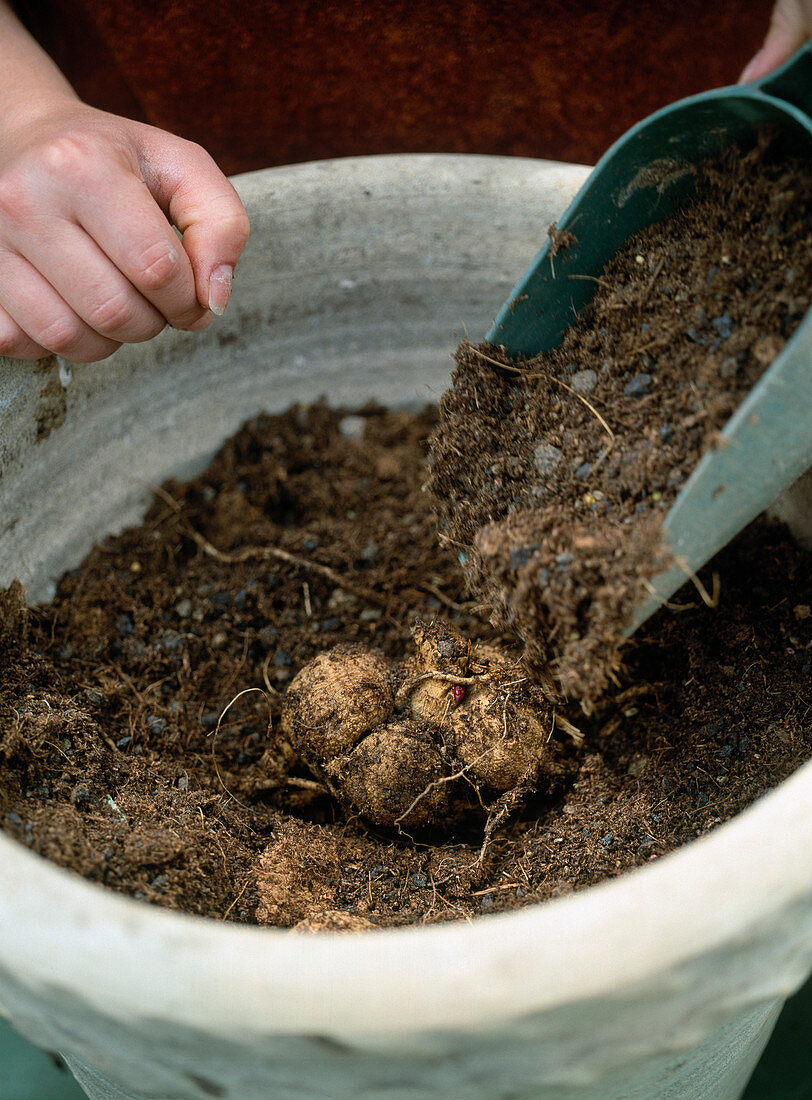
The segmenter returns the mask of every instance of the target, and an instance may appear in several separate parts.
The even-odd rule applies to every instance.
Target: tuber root
[[[557,721],[552,705],[528,679],[521,665],[492,646],[474,645],[455,627],[445,622],[417,622],[413,631],[415,657],[397,664],[358,646],[338,646],[305,665],[287,688],[280,727],[299,756],[345,808],[382,827],[423,828],[455,822],[488,808],[486,800],[535,789],[551,765],[555,749],[550,740]]]

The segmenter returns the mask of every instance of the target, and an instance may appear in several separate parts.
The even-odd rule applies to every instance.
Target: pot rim
[[[118,895],[54,866],[0,833],[0,970],[30,990],[59,986],[103,1013],[121,1019],[165,1019],[206,1031],[246,1038],[250,1035],[318,1033],[369,1038],[433,1031],[470,1031],[589,998],[621,996],[727,943],[748,951],[748,940],[765,941],[784,928],[795,970],[806,967],[810,950],[808,917],[812,892],[812,760],[746,810],[707,835],[643,867],[569,896],[472,921],[346,934],[295,935],[285,930],[240,926],[172,912]],[[497,172],[560,171],[568,166],[506,157],[422,154],[356,158],[331,163],[331,188],[340,188],[340,176],[374,160],[396,196],[414,186],[414,162],[432,160],[445,169],[444,187],[453,179],[462,184],[472,160],[487,160]],[[324,174],[323,162],[251,173],[236,182],[255,205],[266,190]],[[786,914],[807,913],[794,925]]]
[[[0,901],[0,964],[27,984],[59,986],[78,992],[100,1011],[123,1019],[163,1017],[222,1034],[325,1032],[334,1035],[370,1037],[433,1030],[471,1030],[569,1003],[620,994],[720,946],[765,933],[780,914],[795,909],[812,895],[812,760],[753,805],[707,835],[647,865],[573,894],[507,913],[481,916],[474,921],[349,933],[292,934],[289,930],[235,925],[166,910],[113,893],[56,866],[0,834],[0,861],[5,882]],[[182,996],[193,985],[195,997]]]

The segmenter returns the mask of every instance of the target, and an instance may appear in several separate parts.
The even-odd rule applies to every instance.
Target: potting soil
[[[704,445],[808,306],[810,195],[806,178],[756,167],[710,183],[710,202],[649,231],[606,271],[588,322],[544,368],[587,399],[616,436],[609,455],[600,419],[565,388],[500,369],[469,348],[442,411],[333,410],[322,403],[252,420],[223,446],[209,469],[192,483],[163,485],[141,526],[107,539],[61,581],[53,603],[27,611],[17,585],[0,596],[0,826],[31,850],[106,887],[162,906],[221,919],[311,930],[359,929],[460,919],[550,899],[643,865],[715,828],[790,774],[812,753],[812,593],[810,558],[779,525],[762,517],[719,555],[698,579],[718,599],[709,607],[690,584],[613,656],[605,688],[558,704],[562,716],[581,729],[583,742],[552,732],[555,771],[484,841],[485,814],[418,834],[370,825],[346,810],[293,754],[279,728],[284,691],[302,665],[338,643],[360,643],[398,661],[409,653],[414,619],[448,621],[476,640],[522,655],[515,632],[491,623],[492,604],[467,591],[459,556],[469,554],[488,507],[510,529],[503,497],[527,503],[540,470],[563,464],[578,500],[593,496],[576,517],[621,515],[622,545],[634,555],[637,533],[659,514]],[[440,544],[426,493],[429,436],[436,432],[430,479],[439,487],[438,454],[447,449],[448,500]],[[463,459],[451,458],[452,429],[463,411],[473,419]],[[577,573],[578,555],[555,545],[554,570]],[[536,503],[561,505],[562,526],[574,499],[559,488]],[[461,489],[459,460],[472,484],[471,500]],[[534,391],[545,388],[550,405],[536,404]]]
[[[718,432],[806,315],[812,284],[812,174],[809,163],[771,162],[764,144],[746,154],[734,149],[722,161],[697,168],[697,196],[678,215],[633,237],[595,281],[595,296],[555,349],[531,359],[509,359],[500,348],[461,344],[451,387],[441,401],[441,422],[432,444],[430,487],[438,516],[440,540],[458,548],[471,588],[492,602],[499,625],[525,638],[531,660],[552,691],[580,700],[587,712],[612,679],[622,659],[622,640],[634,607],[647,599],[652,576],[673,563],[662,543],[662,520],[703,452],[717,444]],[[567,280],[566,247],[556,256],[557,278]]]

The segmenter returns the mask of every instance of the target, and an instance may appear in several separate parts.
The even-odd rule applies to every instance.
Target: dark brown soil
[[[528,467],[540,440],[562,452],[566,468],[590,463],[589,478],[573,475],[583,502],[576,521],[617,516],[624,538],[659,516],[693,458],[805,309],[810,262],[794,244],[789,222],[809,207],[805,184],[781,180],[760,191],[772,219],[746,244],[741,237],[745,206],[754,209],[760,171],[737,183],[723,213],[699,234],[695,211],[651,233],[605,277],[619,282],[614,298],[596,302],[589,331],[582,326],[544,370],[576,389],[570,362],[580,341],[597,376],[586,397],[612,426],[617,443],[598,464],[607,431],[569,390],[495,368],[471,349],[443,410],[442,441],[476,389],[484,413],[471,424],[480,448],[467,467],[481,510],[469,510],[460,482],[449,479],[443,546],[426,495],[428,437],[438,426],[436,409],[418,415],[369,407],[354,416],[319,405],[254,419],[223,447],[208,471],[191,484],[163,486],[141,527],[108,539],[62,580],[53,603],[27,612],[19,585],[0,595],[0,827],[31,850],[109,888],[156,904],[221,919],[313,930],[365,928],[456,919],[541,901],[625,872],[704,834],[785,778],[812,754],[812,591],[810,557],[778,526],[761,519],[718,556],[702,577],[721,579],[719,606],[709,609],[690,591],[681,614],[661,610],[629,641],[608,688],[585,717],[578,705],[555,707],[584,733],[582,745],[551,725],[550,766],[495,825],[495,805],[411,835],[400,825],[370,824],[328,792],[318,767],[305,767],[280,729],[286,687],[307,663],[338,645],[377,650],[390,663],[411,657],[414,622],[439,620],[516,660],[522,652],[514,634],[489,626],[490,605],[466,602],[457,540],[468,550],[489,506],[499,520],[505,499],[554,503],[565,515],[571,498],[547,490]],[[686,400],[666,388],[668,348],[679,372],[692,372]],[[643,373],[652,383],[604,414],[604,402]],[[644,445],[632,458],[622,435],[637,425]],[[753,253],[758,249],[758,284],[770,290],[754,301]],[[734,387],[718,398],[708,394],[719,375]],[[573,576],[576,556],[554,560]],[[556,555],[571,553],[571,542],[553,542]],[[641,270],[647,321],[638,304]]]
[[[713,563],[722,580],[722,600],[715,611],[698,604],[680,616],[661,612],[630,645],[621,684],[582,727],[586,740],[581,749],[562,736],[556,747],[561,775],[493,837],[481,862],[482,819],[449,836],[410,838],[394,829],[371,828],[339,809],[303,767],[292,767],[279,740],[280,695],[296,669],[335,643],[364,643],[399,659],[408,651],[413,617],[446,616],[476,638],[494,640],[493,633],[463,600],[456,554],[440,549],[420,491],[433,412],[418,416],[369,409],[356,421],[317,407],[255,420],[225,446],[209,471],[191,486],[166,485],[141,528],[107,540],[61,582],[54,604],[24,613],[19,589],[6,594],[0,613],[0,821],[7,833],[46,857],[108,887],[165,906],[216,917],[307,928],[364,927],[460,918],[556,896],[623,872],[703,834],[788,775],[810,754],[810,663],[812,652],[810,560],[779,527],[760,521]],[[342,434],[364,425],[362,440]]]
[[[620,667],[623,634],[633,607],[645,599],[649,581],[669,560],[661,544],[662,521],[685,480],[731,414],[793,332],[809,306],[812,281],[812,174],[809,163],[772,165],[760,149],[701,169],[697,197],[677,216],[632,238],[599,278],[593,300],[556,349],[531,359],[509,360],[499,348],[461,344],[452,386],[441,401],[441,424],[433,440],[430,483],[442,541],[460,551],[472,591],[484,593],[494,605],[497,626],[515,631],[527,641],[528,655],[552,691],[580,700],[588,712]]]

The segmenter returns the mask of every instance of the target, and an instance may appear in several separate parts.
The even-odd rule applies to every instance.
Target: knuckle
[[[247,214],[244,210],[233,214],[229,222],[228,229],[229,233],[234,240],[240,242],[240,249],[244,246],[248,239],[250,234],[250,222]]]
[[[90,310],[88,320],[92,328],[101,333],[107,335],[121,331],[130,327],[135,319],[134,311],[125,294],[118,292],[104,300]]]
[[[150,339],[163,329],[165,322],[150,309],[140,306],[132,301],[131,295],[126,291],[118,291],[91,309],[87,317],[89,325],[98,333],[106,337],[125,339],[130,342],[139,342]]]
[[[211,156],[205,148],[197,142],[192,140],[184,139],[185,149],[188,157],[204,162],[213,163]]]
[[[6,219],[25,220],[42,204],[43,189],[55,182],[64,191],[73,187],[84,187],[92,176],[99,159],[91,135],[68,131],[38,142],[29,150],[7,165],[0,177],[0,212]]]
[[[31,347],[31,342],[26,338],[15,328],[0,325],[0,357],[13,358],[19,358],[26,357],[25,352]]]
[[[160,241],[148,247],[140,258],[137,280],[138,288],[151,293],[165,289],[173,280],[176,275],[180,253],[180,245],[176,248],[164,241]]]
[[[77,178],[83,178],[87,175],[88,167],[92,160],[93,153],[88,136],[80,133],[64,132],[53,137],[41,150],[41,159],[45,167],[61,179],[75,180]]]
[[[79,349],[84,327],[78,319],[64,316],[60,316],[47,323],[33,334],[35,339],[41,346],[54,353],[68,355]]]
[[[19,221],[25,219],[30,211],[32,189],[21,173],[14,171],[6,171],[0,178],[0,217],[7,221]]]
[[[225,199],[218,209],[210,210],[207,219],[212,228],[216,229],[219,235],[226,237],[233,243],[239,244],[240,250],[248,239],[250,232],[250,224],[248,216],[244,209],[240,206],[236,209],[233,201]]]

